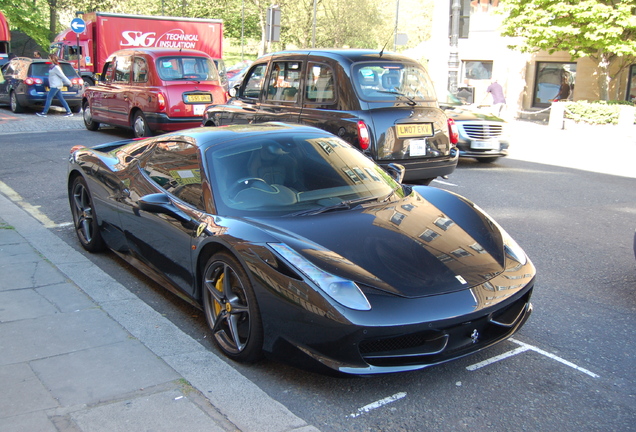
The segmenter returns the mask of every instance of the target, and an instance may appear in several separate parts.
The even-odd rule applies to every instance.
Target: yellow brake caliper
[[[215,285],[215,289],[220,292],[222,293],[223,291],[223,287],[224,273],[219,276]],[[218,316],[223,308],[221,304],[216,300],[214,302],[215,315]]]

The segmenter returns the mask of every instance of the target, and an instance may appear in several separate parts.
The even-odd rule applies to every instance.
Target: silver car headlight
[[[504,244],[504,248],[507,255],[521,264],[524,265],[527,263],[527,256],[524,251],[510,235],[502,229],[503,238]]]
[[[355,282],[334,275],[322,270],[307,260],[288,246],[282,243],[269,243],[268,245],[284,259],[294,268],[308,278],[326,294],[333,299],[342,305],[351,309],[358,310],[370,310],[371,306],[366,297]]]

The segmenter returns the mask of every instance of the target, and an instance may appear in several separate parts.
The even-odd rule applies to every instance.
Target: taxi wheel
[[[95,131],[99,130],[100,123],[98,122],[93,121],[90,106],[88,102],[84,102],[83,107],[83,118],[85,126],[88,130]]]
[[[135,113],[132,124],[134,136],[135,138],[148,137],[153,135],[148,125],[144,114],[140,111]]]

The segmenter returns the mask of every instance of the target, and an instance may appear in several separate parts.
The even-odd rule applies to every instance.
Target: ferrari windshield
[[[252,215],[313,214],[325,211],[351,208],[364,202],[370,202],[386,199],[396,190],[401,194],[401,188],[385,171],[368,158],[339,138],[322,134],[302,134],[283,133],[272,135],[252,137],[206,149],[206,159],[215,195],[214,199],[219,214],[236,215]]]
[[[369,62],[357,63],[353,65],[353,75],[356,89],[361,99],[371,102],[399,102],[412,101],[410,102],[436,101],[436,94],[431,80],[425,69],[417,63],[389,62]]]

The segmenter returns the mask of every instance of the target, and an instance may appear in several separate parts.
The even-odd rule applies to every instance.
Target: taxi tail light
[[[158,110],[161,111],[165,111],[166,107],[166,99],[163,93],[158,93],[157,99],[158,105]]]
[[[31,85],[39,85],[43,83],[43,81],[41,78],[37,78],[29,77],[24,80],[25,84],[30,86]]]
[[[359,145],[362,150],[367,150],[370,145],[370,137],[369,132],[367,126],[364,121],[357,121],[358,139]]]
[[[451,144],[457,144],[459,140],[459,135],[458,131],[457,126],[454,121],[454,120],[449,118],[448,121],[448,127],[450,140]]]

